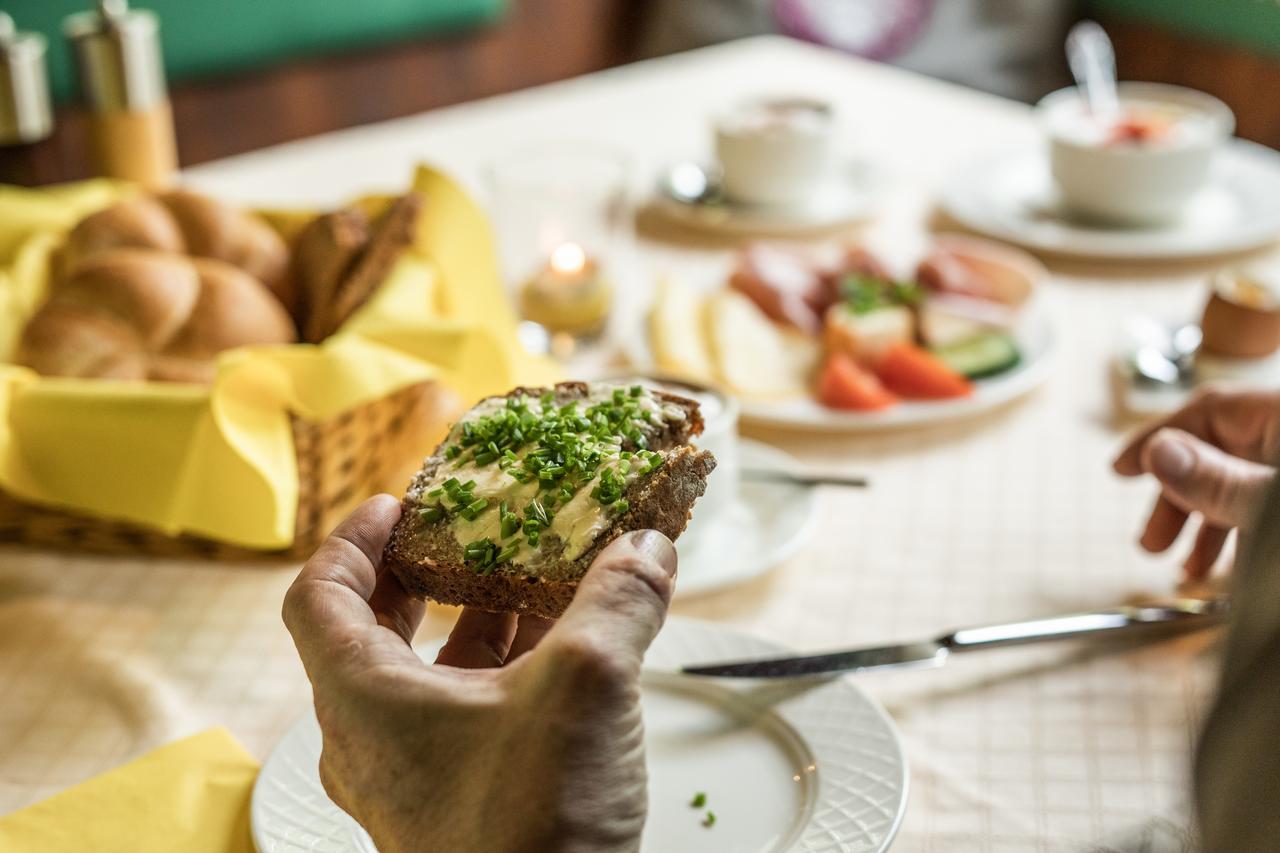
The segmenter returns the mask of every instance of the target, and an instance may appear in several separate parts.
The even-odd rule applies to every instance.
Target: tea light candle
[[[600,272],[599,264],[578,243],[566,242],[555,247],[544,266],[523,285],[520,292],[521,312],[524,318],[542,326],[552,333],[567,333],[577,336],[589,336],[599,333],[605,325],[611,304],[611,288]]]

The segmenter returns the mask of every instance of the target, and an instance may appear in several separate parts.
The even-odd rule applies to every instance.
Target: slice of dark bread
[[[566,543],[550,533],[544,534],[534,554],[527,555],[526,564],[510,562],[479,568],[469,561],[449,519],[425,521],[420,510],[429,503],[428,488],[444,475],[443,466],[452,466],[445,449],[459,441],[461,426],[456,426],[415,478],[404,499],[402,518],[395,528],[384,554],[384,561],[411,594],[447,604],[470,606],[492,611],[558,617],[569,604],[581,578],[597,554],[617,537],[632,530],[655,529],[674,540],[685,530],[693,503],[705,492],[706,480],[716,464],[712,454],[690,446],[688,441],[702,431],[703,423],[696,401],[647,389],[646,393],[665,411],[680,415],[645,425],[644,434],[648,449],[661,455],[661,466],[629,481],[621,495],[627,509],[601,518],[607,522],[571,560],[565,556]],[[557,407],[572,401],[598,401],[604,387],[569,381],[548,389],[517,388],[505,396],[536,398],[551,390]],[[483,404],[506,398],[488,398]]]

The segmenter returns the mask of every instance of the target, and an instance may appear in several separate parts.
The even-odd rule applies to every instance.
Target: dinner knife
[[[1227,616],[1227,599],[1179,599],[1170,602],[1147,606],[1124,606],[1110,609],[1033,620],[960,629],[926,641],[802,656],[691,665],[682,668],[681,673],[700,676],[767,679],[830,675],[879,669],[942,666],[951,654],[998,647],[1162,628],[1182,630],[1200,629],[1220,623]]]

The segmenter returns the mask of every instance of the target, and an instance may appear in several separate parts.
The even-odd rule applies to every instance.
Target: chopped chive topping
[[[706,794],[703,792],[697,792],[690,803],[691,808],[701,808],[706,805],[707,798]]]
[[[701,825],[707,828],[711,828],[715,824],[717,819],[715,813],[711,811],[708,811]]]
[[[497,520],[487,527],[494,539],[475,540],[464,548],[467,561],[479,572],[493,572],[495,564],[509,561],[523,544],[538,548],[541,536],[550,528],[556,511],[572,501],[579,491],[586,491],[612,514],[626,513],[631,505],[622,497],[633,477],[649,474],[662,465],[662,455],[649,449],[650,441],[656,438],[664,420],[643,385],[609,388],[607,396],[558,404],[554,391],[509,397],[485,415],[460,422],[443,452],[463,472],[466,465],[481,469],[496,463],[497,471],[486,475],[486,489],[477,496],[477,482],[451,477],[425,495],[435,502],[419,510],[424,521],[440,521],[455,515],[474,522],[504,494],[513,494],[517,484],[528,487],[519,492],[528,502],[522,507],[504,500],[497,507]]]

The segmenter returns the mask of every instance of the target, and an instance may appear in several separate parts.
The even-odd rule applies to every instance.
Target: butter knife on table
[[[691,665],[680,669],[683,674],[702,676],[763,679],[820,676],[877,669],[942,666],[952,654],[1013,645],[1126,633],[1153,632],[1160,628],[1183,631],[1210,627],[1224,621],[1228,608],[1227,599],[1179,599],[1154,605],[1128,606],[1026,621],[960,629],[929,640],[890,646],[865,648],[812,655]]]

